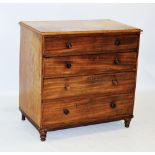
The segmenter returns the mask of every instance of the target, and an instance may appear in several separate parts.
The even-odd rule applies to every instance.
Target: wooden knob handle
[[[70,69],[72,66],[72,64],[68,62],[65,62],[65,64],[66,68]]]
[[[112,109],[116,108],[116,103],[115,102],[111,102],[110,105],[110,106]]]
[[[64,88],[66,89],[64,90],[69,90],[70,88],[69,84],[65,84]]]
[[[66,45],[66,47],[70,49],[71,47],[72,49],[72,43],[71,42],[67,42]]]
[[[118,38],[117,37],[114,44],[117,46],[119,46],[121,44],[121,40]]]
[[[115,56],[114,63],[114,64],[119,65],[120,64],[120,60],[116,57]]]
[[[63,109],[63,113],[66,115],[70,114],[69,113],[69,110],[67,109]]]
[[[116,86],[117,84],[118,86],[118,82],[117,79],[113,79],[112,82],[112,84]]]

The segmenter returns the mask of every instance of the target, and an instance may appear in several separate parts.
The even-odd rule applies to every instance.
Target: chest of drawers
[[[125,124],[125,127],[129,127],[130,122],[133,115],[134,100],[136,83],[137,62],[139,45],[140,34],[141,30],[112,20],[92,20],[88,21],[48,21],[44,22],[38,21],[20,22],[21,29],[20,44],[20,81],[19,108],[22,114],[22,120],[25,120],[25,116],[39,131],[41,140],[45,141],[47,131],[79,126],[110,121],[124,120]]]

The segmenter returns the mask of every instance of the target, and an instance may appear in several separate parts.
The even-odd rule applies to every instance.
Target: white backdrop
[[[154,121],[155,115],[154,111],[155,107],[155,42],[155,4],[0,4],[0,122],[1,126],[0,131],[1,135],[0,140],[0,151],[155,151],[155,125]],[[39,134],[28,121],[21,122],[20,118],[21,116],[18,108],[18,104],[19,56],[19,24],[18,26],[19,21],[30,20],[43,20],[86,19],[97,19],[99,18],[110,18],[143,29],[141,37],[139,55],[139,61],[136,98],[134,112],[134,118],[131,122],[130,128],[125,129],[121,121],[101,124],[90,126],[59,131],[51,132],[48,133],[47,140],[44,144],[39,141]]]
[[[143,32],[141,36],[140,48],[139,57],[139,65],[138,76],[137,91],[142,90],[155,90],[155,42],[154,38],[155,34],[155,4],[0,4],[0,90],[1,94],[5,93],[12,92],[18,93],[18,84],[19,76],[18,78],[19,64],[19,26],[18,22],[26,20],[47,20],[82,19],[87,19],[108,18],[120,21],[121,22],[141,28]]]

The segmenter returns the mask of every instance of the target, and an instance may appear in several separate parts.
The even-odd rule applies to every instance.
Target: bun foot
[[[131,118],[127,118],[129,119],[125,119],[124,122],[126,128],[129,128],[130,124]]]
[[[22,113],[22,119],[24,122],[25,118],[25,117]]]
[[[41,141],[45,141],[46,139],[47,130],[46,129],[42,129],[38,132],[40,132],[40,139]]]

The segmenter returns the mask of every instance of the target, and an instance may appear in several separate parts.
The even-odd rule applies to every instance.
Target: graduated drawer
[[[124,72],[126,73],[106,74],[95,75],[71,77],[62,78],[48,79],[44,79],[43,82],[43,100],[59,98],[66,97],[78,96],[83,95],[90,96],[88,95],[99,94],[103,95],[105,94],[122,93],[126,93],[134,91],[135,83],[135,72]]]
[[[114,119],[115,118],[122,117],[122,118],[126,116],[132,115],[133,107],[133,95],[131,94],[118,94],[120,95],[100,96],[92,96],[78,97],[62,99],[57,99],[43,104],[43,126],[49,127],[54,129],[64,127],[68,125],[72,125],[85,124],[92,122],[98,121],[98,122],[106,120]]]
[[[43,61],[43,73],[44,77],[65,77],[69,76],[82,75],[104,73],[112,72],[125,71],[134,71],[136,70],[137,52],[130,52],[126,53],[115,53],[97,54],[89,55],[69,56],[65,56],[49,58],[44,58]]]
[[[44,40],[44,55],[56,56],[59,55],[74,55],[81,54],[94,53],[103,51],[108,50],[129,49],[133,49],[138,47],[139,40],[139,36],[137,35],[125,35],[105,36],[101,36],[103,35],[97,36],[90,35],[88,36],[65,36],[49,37],[45,37]]]

